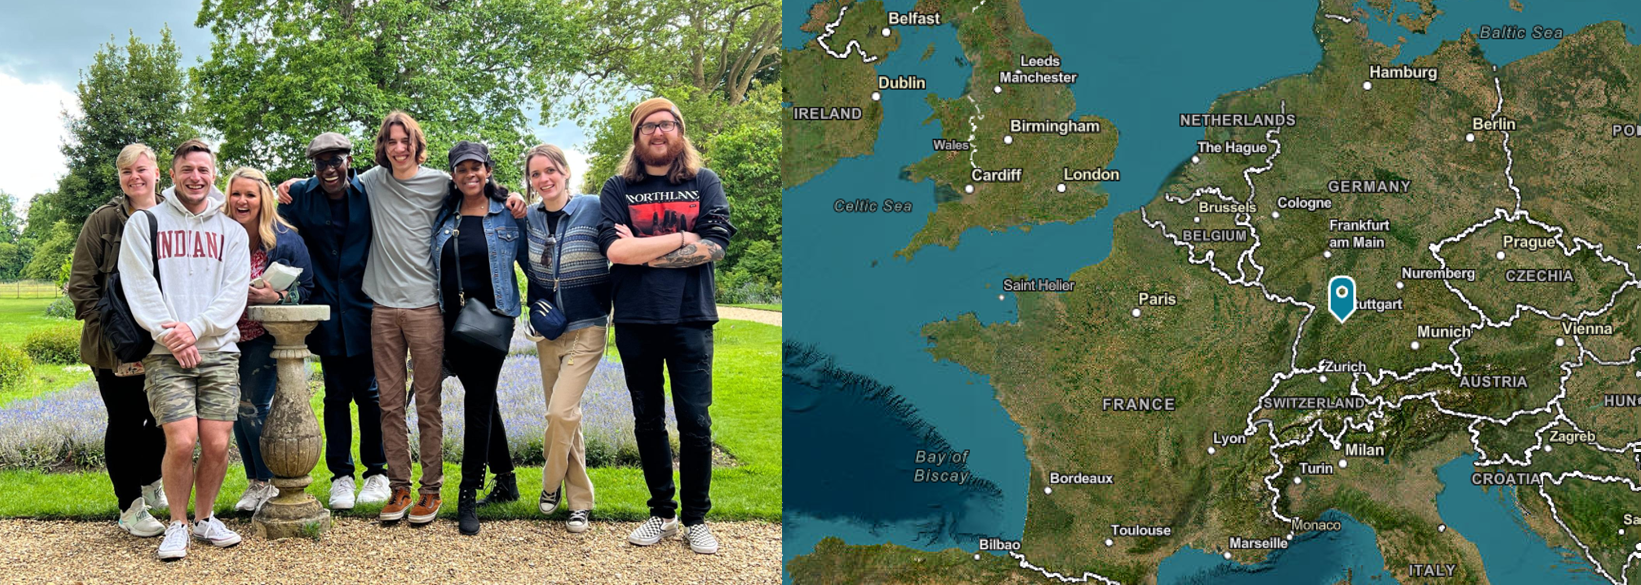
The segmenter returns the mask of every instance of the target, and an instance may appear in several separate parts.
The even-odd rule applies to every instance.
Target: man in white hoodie
[[[173,560],[186,555],[190,532],[185,504],[195,485],[193,536],[222,548],[240,543],[240,537],[211,514],[224,478],[229,438],[239,403],[237,321],[246,306],[250,267],[248,236],[243,228],[222,212],[224,196],[215,187],[215,160],[208,146],[200,139],[190,139],[174,149],[171,176],[176,187],[166,190],[164,203],[132,216],[125,227],[118,266],[129,306],[138,324],[155,336],[155,347],[143,362],[146,373],[145,389],[151,411],[165,432],[167,446],[161,473],[168,500],[178,503],[170,508],[171,521],[157,552],[160,559]],[[202,449],[197,468],[192,461],[196,440]],[[150,225],[157,227],[157,237],[150,237]]]

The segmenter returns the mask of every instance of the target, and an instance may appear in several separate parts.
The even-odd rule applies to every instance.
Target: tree
[[[52,228],[49,237],[39,244],[22,274],[24,278],[36,280],[56,280],[59,276],[63,263],[72,257],[80,225],[59,220]]]
[[[308,172],[305,145],[317,134],[331,130],[349,136],[355,147],[356,168],[365,169],[374,157],[372,143],[381,119],[393,109],[405,110],[420,122],[430,142],[428,165],[444,169],[447,149],[461,139],[487,143],[496,162],[496,179],[506,185],[519,185],[521,153],[537,140],[527,128],[526,108],[533,108],[545,77],[541,70],[581,60],[582,16],[561,3],[526,0],[384,0],[367,4],[348,0],[317,0],[271,3],[260,0],[205,0],[195,26],[209,27],[216,37],[210,59],[192,71],[203,92],[200,105],[207,123],[223,133],[221,152],[224,160],[260,167],[277,179]]]
[[[778,79],[780,40],[780,2],[758,0],[590,0],[591,19],[586,59],[550,78],[543,106],[543,118],[565,115],[583,122],[597,119],[606,104],[625,100],[635,91],[646,96],[662,94],[687,86],[702,94],[717,94],[730,106],[740,105],[757,80],[767,82]]]
[[[50,202],[61,215],[55,218],[80,226],[94,209],[121,192],[114,163],[120,150],[130,143],[145,143],[161,154],[198,133],[190,122],[188,79],[179,64],[181,56],[168,27],[162,29],[159,44],[144,44],[132,33],[124,49],[114,46],[113,38],[96,53],[90,66],[83,71],[75,93],[82,111],[78,114],[65,110],[63,116],[71,137],[62,147],[69,170]],[[158,162],[163,183],[171,162],[163,153]]]
[[[0,190],[0,243],[6,243],[15,244],[21,234],[25,221],[16,214],[16,207],[17,201],[15,197]]]
[[[83,190],[79,185],[83,184],[79,178],[70,179],[74,175],[67,175],[59,181],[59,189],[38,194],[31,199],[27,212],[25,226],[21,234],[21,240],[42,241],[48,237],[51,229],[57,221],[63,218],[63,214],[58,205],[62,198],[60,194],[65,183],[69,183],[70,188]]]

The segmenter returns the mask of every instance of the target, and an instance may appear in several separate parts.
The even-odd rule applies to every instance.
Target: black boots
[[[460,488],[458,503],[458,522],[460,532],[465,535],[476,535],[480,530],[480,526],[476,511],[477,507],[476,501],[476,488]]]
[[[518,501],[520,497],[517,487],[515,475],[511,473],[495,475],[494,485],[485,498],[478,502],[478,506],[486,506],[492,504]]]

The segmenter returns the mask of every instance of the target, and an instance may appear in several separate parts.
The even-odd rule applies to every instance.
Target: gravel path
[[[773,311],[724,306],[720,305],[716,308],[720,318],[725,319],[744,320],[781,327],[782,322],[782,313],[778,311]]]
[[[255,537],[247,519],[224,519],[227,525],[246,537],[236,548],[216,549],[200,541],[191,542],[187,558],[167,563],[154,557],[160,538],[132,538],[110,522],[45,521],[22,519],[0,519],[0,581],[38,583],[296,583],[311,585],[335,583],[688,583],[779,583],[780,577],[781,525],[771,522],[726,522],[710,524],[722,547],[717,555],[694,554],[680,537],[649,547],[631,546],[624,539],[637,523],[595,521],[587,533],[569,534],[561,521],[486,521],[477,537],[460,536],[453,521],[441,519],[421,528],[402,523],[385,527],[370,519],[341,517],[319,543],[305,538],[270,541]]]

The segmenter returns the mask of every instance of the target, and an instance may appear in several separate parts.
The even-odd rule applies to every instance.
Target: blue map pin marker
[[[1329,310],[1342,325],[1356,310],[1355,295],[1356,286],[1353,278],[1349,276],[1334,276],[1329,283]]]

